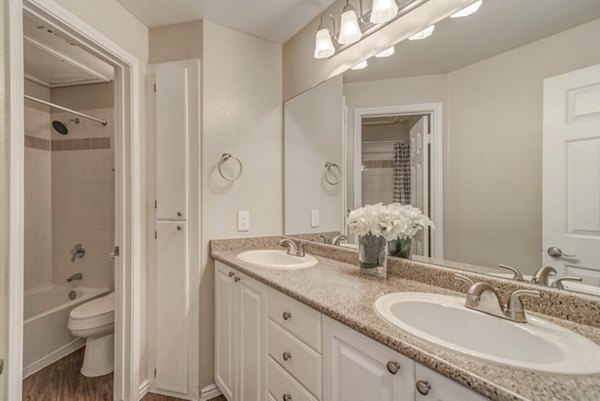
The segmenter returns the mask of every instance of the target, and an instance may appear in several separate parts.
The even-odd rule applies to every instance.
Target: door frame
[[[403,115],[428,114],[432,117],[430,123],[431,131],[430,145],[431,149],[429,157],[430,163],[429,201],[431,206],[429,212],[431,220],[434,222],[435,228],[431,233],[430,239],[431,247],[431,258],[443,259],[443,135],[443,103],[426,103],[424,104],[403,105],[367,108],[356,108],[354,114],[354,163],[353,167],[354,179],[354,204],[356,208],[361,202],[361,167],[357,160],[362,160],[362,118],[389,115]]]
[[[8,340],[10,345],[7,361],[7,400],[20,400],[22,391],[23,306],[24,198],[24,100],[23,41],[22,18],[26,14],[42,20],[62,36],[71,40],[83,49],[113,66],[115,70],[115,206],[115,245],[119,246],[119,257],[115,258],[115,362],[114,395],[116,400],[137,401],[140,395],[141,274],[142,262],[142,250],[144,239],[142,227],[145,206],[141,191],[140,96],[140,63],[138,59],[53,0],[8,0],[9,22],[7,27],[9,42],[8,54],[10,87],[7,94],[7,100],[10,104],[9,205],[9,280]]]

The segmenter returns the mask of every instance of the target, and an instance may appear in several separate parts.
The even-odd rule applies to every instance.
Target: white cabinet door
[[[157,389],[184,395],[188,393],[188,317],[189,313],[188,296],[187,255],[187,222],[157,222],[157,251],[156,284],[155,300],[156,304],[156,324],[155,328],[156,350],[156,375],[155,384]]]
[[[155,72],[155,104],[156,158],[157,190],[156,219],[161,220],[185,220],[189,217],[187,211],[188,187],[188,146],[190,109],[189,111],[190,100],[188,94],[188,79],[189,69],[175,66],[171,69],[160,69]]]
[[[484,401],[488,399],[481,395],[449,379],[434,371],[419,364],[416,364],[415,378],[417,383],[421,389],[422,393],[417,390],[416,397],[416,401]]]
[[[215,274],[215,347],[215,377],[216,383],[229,401],[233,401],[235,382],[235,336],[236,332],[235,321],[234,270],[216,261]]]
[[[236,366],[239,370],[236,401],[264,401],[267,396],[266,364],[267,360],[267,296],[268,290],[266,286],[240,273],[236,272],[234,279],[235,291],[237,295],[238,321],[238,327],[236,331],[239,341]]]
[[[323,399],[329,401],[411,401],[415,398],[414,375],[414,362],[409,359],[386,347],[329,318],[323,317]],[[400,367],[394,374],[388,370],[388,363]]]

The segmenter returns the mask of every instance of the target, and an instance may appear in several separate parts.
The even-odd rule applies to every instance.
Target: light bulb
[[[374,0],[370,16],[370,22],[375,24],[387,22],[388,21],[395,17],[398,11],[398,7],[395,0]]]
[[[394,54],[395,50],[394,46],[392,46],[388,48],[375,55],[376,58],[381,58],[388,57]]]
[[[475,13],[479,9],[482,4],[482,0],[480,0],[470,5],[451,15],[451,18],[455,18],[466,17]]]
[[[435,26],[436,25],[432,25],[413,35],[408,38],[410,40],[419,40],[424,39],[428,37],[433,33]]]
[[[355,65],[356,66],[351,67],[351,70],[361,70],[367,67],[368,65],[368,64],[367,60],[364,60]]]
[[[314,58],[319,59],[326,58],[332,56],[335,52],[335,48],[332,41],[330,31],[326,28],[322,28],[324,29],[319,29],[316,35],[315,47]]]
[[[357,42],[362,37],[362,33],[359,25],[356,12],[353,7],[348,5],[344,7],[343,12],[341,16],[341,24],[338,43],[343,44],[351,44]]]

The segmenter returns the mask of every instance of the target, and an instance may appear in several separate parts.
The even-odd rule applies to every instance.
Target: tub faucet
[[[82,273],[77,273],[70,276],[65,280],[69,283],[75,280],[82,280],[83,276]]]

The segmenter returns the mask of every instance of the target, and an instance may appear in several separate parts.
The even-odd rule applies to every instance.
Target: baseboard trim
[[[150,384],[148,380],[146,378],[140,385],[138,391],[138,401],[142,399],[149,391],[149,388]]]
[[[211,399],[219,396],[222,395],[222,392],[217,385],[213,383],[203,388],[201,391],[200,401],[207,401]]]
[[[69,354],[84,346],[86,342],[86,340],[82,338],[78,338],[56,350],[42,358],[30,364],[23,369],[23,378],[26,378],[68,355]]]

